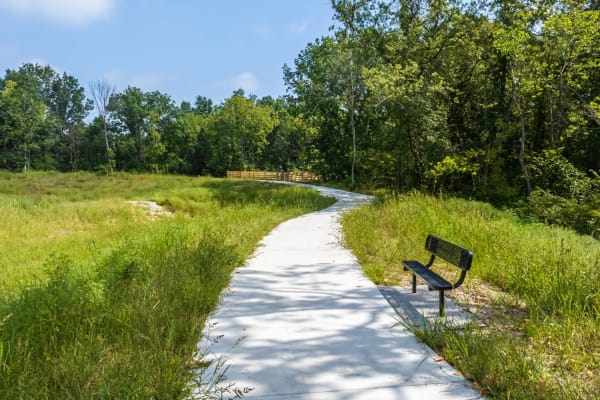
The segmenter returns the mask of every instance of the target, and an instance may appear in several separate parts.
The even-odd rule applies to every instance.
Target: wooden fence
[[[265,180],[275,180],[295,182],[314,182],[319,181],[319,177],[313,173],[307,172],[288,172],[266,171],[227,171],[227,178],[232,179],[242,179]]]

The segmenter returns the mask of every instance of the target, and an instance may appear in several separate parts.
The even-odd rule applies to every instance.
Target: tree
[[[195,101],[195,105],[194,110],[195,112],[200,114],[209,115],[213,112],[214,108],[213,101],[210,99],[203,96],[197,96]]]
[[[352,139],[347,136],[346,131],[348,118],[342,105],[344,94],[339,73],[341,68],[340,49],[337,41],[330,37],[325,37],[308,44],[306,48],[300,52],[294,63],[294,68],[284,65],[284,78],[288,91],[296,95],[297,113],[303,115],[308,126],[316,128],[317,132],[314,142],[319,156],[315,166],[320,174],[329,178],[338,179],[348,175],[348,171],[352,169],[352,163],[348,159],[348,154],[352,154]]]
[[[59,167],[58,163],[63,154],[61,147],[62,140],[59,123],[55,117],[49,110],[53,95],[52,85],[54,81],[58,78],[58,74],[49,66],[41,66],[37,64],[25,63],[16,70],[7,70],[5,79],[14,81],[19,86],[19,91],[23,91],[23,95],[29,97],[35,102],[40,101],[45,105],[46,109],[43,123],[35,127],[32,131],[31,143],[29,155],[30,167],[48,169],[53,169]]]
[[[255,167],[267,143],[267,136],[277,124],[277,117],[272,107],[256,105],[253,99],[243,97],[244,93],[240,90],[228,99],[224,103],[218,114],[219,127],[220,127],[219,135],[226,135],[230,137],[228,141],[234,152],[239,154],[240,158],[237,167],[244,169]]]
[[[355,186],[355,174],[357,155],[357,138],[356,119],[360,106],[360,102],[364,100],[366,93],[362,78],[362,69],[367,66],[365,53],[368,48],[364,43],[363,34],[369,30],[364,25],[372,21],[369,4],[374,4],[364,0],[331,0],[335,18],[344,26],[335,33],[338,43],[338,49],[336,60],[337,73],[343,94],[341,105],[347,114],[348,127],[352,141],[351,186]]]
[[[20,169],[25,172],[31,169],[31,154],[36,145],[34,141],[34,133],[44,122],[47,108],[41,99],[30,95],[28,91],[18,85],[16,81],[6,80],[0,96],[0,140],[3,146],[4,154],[2,162],[7,169]]]
[[[544,61],[541,66],[548,112],[548,130],[552,149],[562,148],[576,166],[582,169],[600,169],[600,162],[597,155],[600,150],[598,143],[594,138],[600,136],[600,111],[595,105],[600,101],[600,89],[598,88],[600,51],[597,45],[600,41],[600,11],[586,11],[581,3],[568,1],[569,8],[564,12],[558,12],[550,15],[543,25],[542,34],[543,39],[542,52]]]
[[[145,161],[145,147],[146,143],[145,121],[148,116],[147,110],[144,104],[144,93],[138,88],[130,86],[123,92],[113,96],[110,106],[113,110],[112,117],[124,127],[129,136],[135,142],[136,155],[134,164],[136,168],[143,168]]]
[[[107,120],[110,113],[110,101],[115,92],[115,87],[103,80],[98,80],[90,84],[90,89],[95,107],[102,121],[102,125],[106,155],[107,169],[112,175],[114,171],[114,150],[110,144],[108,131]]]
[[[63,75],[55,79],[52,83],[52,94],[49,100],[48,109],[50,113],[56,121],[63,139],[67,142],[70,170],[76,172],[79,153],[79,136],[83,128],[84,119],[93,107],[91,101],[85,97],[84,89],[79,84],[77,79],[63,72]]]
[[[6,75],[7,79],[16,82],[20,88],[26,92],[29,97],[41,100],[46,105],[46,110],[43,124],[37,127],[33,133],[32,142],[36,145],[32,147],[31,160],[35,168],[54,168],[76,170],[79,151],[79,145],[81,134],[83,130],[84,120],[91,108],[90,102],[86,97],[83,89],[76,78],[66,73],[60,75],[49,66],[41,66],[37,64],[25,63],[17,70],[7,70]]]

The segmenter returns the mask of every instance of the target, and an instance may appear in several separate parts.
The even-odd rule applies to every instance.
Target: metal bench
[[[429,234],[426,240],[425,248],[431,255],[429,262],[424,265],[418,261],[407,260],[403,261],[404,270],[410,270],[412,273],[412,292],[416,294],[416,280],[417,276],[426,282],[430,290],[439,290],[439,315],[444,316],[444,291],[454,289],[460,286],[463,282],[471,266],[473,255],[471,251]],[[435,260],[436,256],[455,266],[461,268],[461,273],[459,279],[453,284],[449,282],[443,277],[434,272],[431,268]]]

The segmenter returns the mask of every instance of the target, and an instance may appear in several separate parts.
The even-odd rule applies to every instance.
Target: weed
[[[529,398],[534,399],[555,398],[592,399],[600,381],[597,372],[600,367],[600,271],[597,267],[600,256],[600,242],[589,236],[582,236],[565,229],[523,222],[511,213],[495,209],[488,204],[460,199],[432,197],[415,192],[400,196],[391,196],[370,206],[348,212],[343,219],[345,238],[372,280],[379,284],[394,284],[405,281],[407,275],[400,268],[403,259],[427,259],[423,244],[427,234],[432,233],[472,250],[475,256],[464,290],[468,297],[470,280],[483,282],[487,286],[499,288],[506,296],[487,299],[498,314],[490,319],[488,328],[474,327],[461,333],[441,327],[415,332],[494,398]],[[505,323],[514,319],[507,311],[507,298],[518,307],[519,321]]]
[[[3,297],[0,302],[0,398],[186,398],[192,391],[193,370],[190,365],[205,319],[218,302],[221,289],[227,285],[232,271],[246,259],[268,231],[285,219],[329,205],[331,201],[310,190],[246,182],[227,182],[213,179],[121,174],[109,177],[81,174],[36,173],[15,175],[3,173],[0,180],[0,214],[11,222],[0,227],[0,237],[16,239],[0,242],[0,252],[11,255],[1,263]],[[175,214],[167,218],[150,218],[125,200],[153,200],[167,206]],[[244,389],[226,388],[235,396],[244,395]]]

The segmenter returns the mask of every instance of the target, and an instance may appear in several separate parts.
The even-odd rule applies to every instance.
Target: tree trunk
[[[397,155],[396,179],[396,187],[398,192],[400,192],[402,187],[402,163],[401,158],[402,156],[400,150]]]
[[[110,146],[108,138],[108,132],[106,118],[107,117],[110,100],[115,90],[113,86],[112,88],[106,81],[96,81],[89,86],[92,93],[93,100],[103,122],[104,138],[105,143],[108,167],[111,174],[113,174],[113,163]]]
[[[144,138],[141,129],[138,133],[138,161],[139,161],[141,165],[143,165],[145,160],[145,153]]]
[[[413,136],[412,130],[408,121],[407,122],[407,136],[409,147],[410,152],[413,157],[414,163],[415,163],[415,167],[417,186],[421,188],[422,180],[422,173],[423,171],[419,154],[418,155],[417,145]]]
[[[512,91],[512,101],[515,108],[517,112],[519,120],[520,140],[520,146],[518,158],[519,162],[524,178],[526,182],[527,194],[531,194],[532,190],[531,178],[528,171],[524,158],[525,158],[526,144],[526,134],[524,116],[517,97],[516,91],[518,83],[518,78],[515,77],[513,69],[511,64],[511,74],[513,78]]]
[[[245,136],[243,133],[241,134],[240,135],[240,142],[241,154],[242,170],[245,170],[246,168],[245,146],[245,142],[244,138]]]
[[[356,154],[357,149],[356,142],[356,133],[354,113],[353,107],[352,106],[350,117],[350,126],[352,138],[353,148],[353,152],[351,172],[351,184],[353,188],[355,184],[355,176]]]
[[[113,168],[113,164],[111,156],[111,151],[108,138],[108,133],[106,121],[106,116],[102,114],[103,125],[104,135],[106,150],[108,166],[111,175],[114,173]]]

